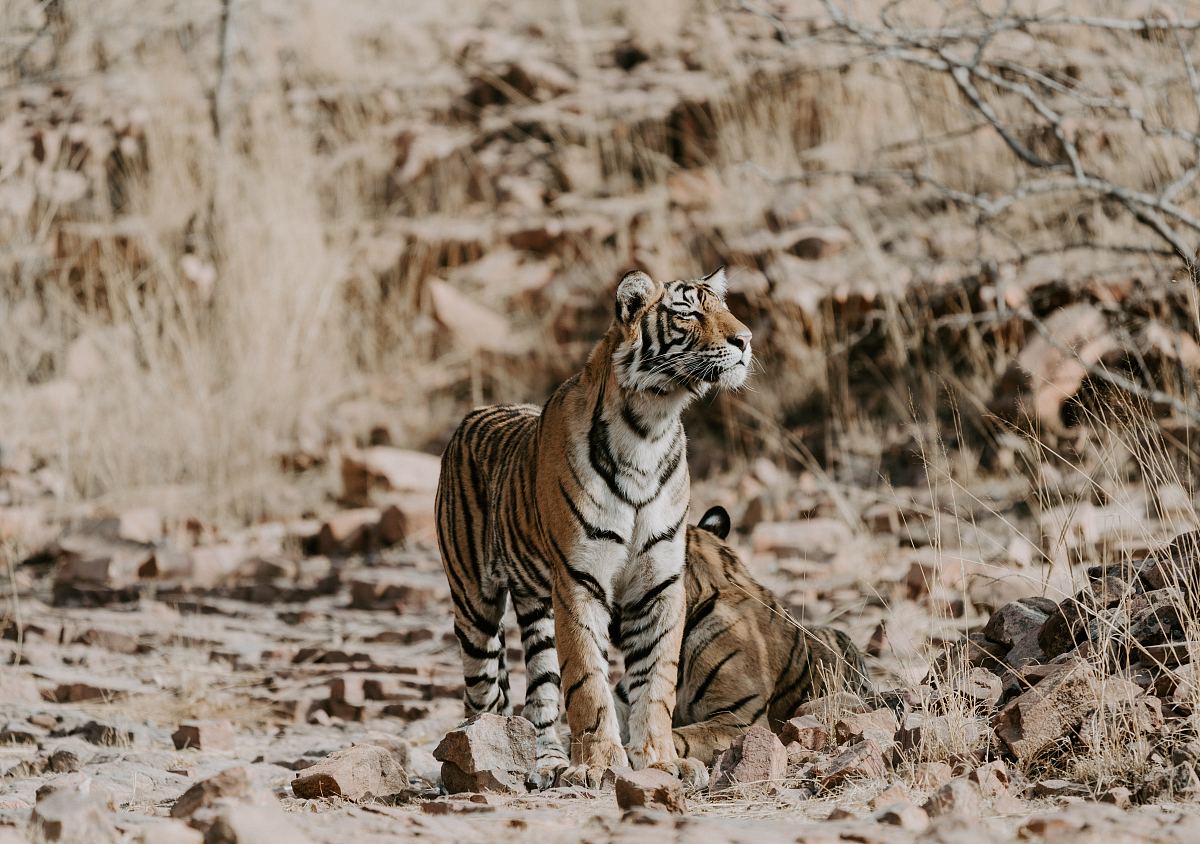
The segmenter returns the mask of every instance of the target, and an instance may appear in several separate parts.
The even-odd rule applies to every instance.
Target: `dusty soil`
[[[460,724],[462,683],[447,591],[435,548],[418,527],[403,543],[361,554],[312,555],[314,525],[267,525],[257,534],[283,536],[276,554],[254,553],[246,537],[206,547],[242,549],[213,586],[197,586],[195,568],[187,578],[141,576],[105,581],[80,577],[80,536],[113,549],[102,523],[68,533],[14,571],[0,654],[9,667],[0,670],[0,827],[28,831],[40,789],[52,782],[105,795],[115,827],[126,836],[150,835],[186,789],[226,768],[247,765],[255,783],[273,794],[304,835],[323,842],[419,835],[428,840],[653,840],[808,841],[981,840],[1050,836],[1071,842],[1118,834],[1126,840],[1195,840],[1200,824],[1190,807],[1163,805],[1126,810],[1095,801],[1097,785],[1055,789],[1013,767],[1012,794],[986,803],[967,818],[953,814],[915,823],[880,820],[893,796],[919,805],[938,783],[922,782],[913,765],[825,789],[813,787],[810,765],[792,763],[783,781],[714,796],[692,791],[687,816],[620,811],[612,793],[565,787],[526,795],[445,796],[431,752],[445,733]],[[804,622],[838,623],[871,652],[870,665],[880,688],[917,688],[938,646],[982,625],[989,609],[1020,595],[1070,593],[1001,553],[985,561],[969,547],[960,524],[953,532],[917,515],[919,490],[893,491],[911,507],[881,506],[865,490],[815,491],[796,509],[805,479],[780,476],[761,464],[735,488],[726,483],[701,483],[697,491],[705,501],[742,497],[794,518],[760,522],[738,542],[753,571],[789,601]],[[288,786],[297,771],[355,743],[381,744],[392,752],[409,776],[409,790],[382,798],[297,800]],[[1091,559],[1131,538],[1095,508],[1073,514],[1065,531],[1072,555]],[[176,748],[171,736],[184,721],[230,721],[234,738],[216,749]],[[849,505],[864,516],[864,528],[852,532],[827,514]],[[166,561],[181,540],[168,538],[142,545]],[[1170,533],[1171,526],[1142,518],[1133,537]],[[510,650],[515,701],[522,698],[523,679],[517,649]],[[983,744],[977,760],[1004,756],[993,744]],[[203,540],[191,552],[193,566],[205,560]],[[990,527],[981,516],[974,529],[985,535]],[[345,512],[324,521],[325,535]]]

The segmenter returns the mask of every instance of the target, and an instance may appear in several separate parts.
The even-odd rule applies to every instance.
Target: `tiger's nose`
[[[728,337],[727,342],[744,352],[748,347],[752,338],[752,333],[748,330],[744,330]]]

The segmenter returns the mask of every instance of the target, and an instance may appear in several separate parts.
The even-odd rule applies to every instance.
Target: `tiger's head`
[[[750,330],[732,315],[725,303],[727,283],[724,269],[720,268],[704,278],[657,283],[643,272],[630,272],[623,277],[617,289],[614,328],[619,335],[613,358],[619,383],[627,389],[665,395],[686,391],[699,397],[715,386],[737,388],[745,382],[752,357]]]

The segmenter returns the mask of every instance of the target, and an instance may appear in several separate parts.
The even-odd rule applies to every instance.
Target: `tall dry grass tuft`
[[[0,333],[10,338],[31,332],[58,353],[48,364],[68,379],[16,389],[7,403],[17,409],[15,438],[58,456],[71,493],[88,498],[147,497],[155,486],[170,487],[178,507],[251,519],[283,503],[269,497],[278,490],[277,465],[318,412],[350,388],[352,341],[360,335],[349,321],[339,283],[344,271],[328,243],[316,189],[316,162],[304,139],[278,113],[252,116],[241,144],[216,150],[196,143],[185,127],[152,126],[146,143],[153,177],[128,185],[130,212],[121,219],[124,252],[102,248],[85,269],[90,287],[87,299],[38,296],[10,303]],[[195,226],[203,225],[208,212],[201,198],[212,192],[210,255],[196,254],[178,225],[181,196]],[[11,376],[23,374],[20,342],[10,344],[4,367]],[[58,337],[46,337],[47,328],[58,326]]]

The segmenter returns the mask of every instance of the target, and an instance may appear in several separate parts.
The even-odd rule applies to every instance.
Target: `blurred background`
[[[947,645],[983,673],[983,693],[949,705],[963,730],[952,746],[912,758],[953,762],[988,751],[996,703],[1041,678],[1063,653],[1091,654],[1101,676],[1113,629],[1186,663],[1200,638],[1200,608],[1183,600],[1182,622],[1164,633],[1148,599],[1102,566],[1141,559],[1183,530],[1195,529],[1200,311],[1193,263],[1200,240],[1200,3],[1186,0],[412,0],[0,0],[0,704],[10,704],[0,767],[10,788],[0,823],[25,823],[44,778],[121,739],[87,770],[114,793],[120,824],[137,825],[236,753],[313,825],[342,823],[352,812],[314,814],[286,790],[292,772],[353,741],[383,742],[425,789],[439,781],[429,750],[461,719],[462,676],[432,524],[439,451],[466,410],[486,402],[541,401],[582,362],[609,322],[616,279],[633,267],[667,280],[728,268],[731,310],[752,328],[757,366],[747,387],[695,405],[688,414],[694,517],[716,503],[731,509],[739,554],[802,623],[835,623],[865,649],[876,684],[928,696]],[[1098,795],[1115,783],[1156,800],[1177,745],[1142,727],[1062,738],[1060,759],[1019,759],[1026,774],[1070,777]],[[1200,713],[1199,681],[1122,667],[1174,712]],[[1058,640],[1038,638],[1049,613],[1097,604]],[[1136,596],[1125,618],[1088,589],[1096,584]],[[1200,556],[1179,567],[1176,597],[1196,595]],[[187,719],[220,719],[216,737]],[[1015,616],[993,611],[1036,594]],[[512,651],[515,701],[524,685]]]
[[[883,533],[906,549],[967,547],[970,560],[1043,578],[1040,562],[1083,559],[1098,546],[1143,546],[1193,521],[1199,299],[1190,267],[1200,235],[1200,82],[1195,65],[1196,4],[1155,2],[835,2],[767,0],[432,2],[238,2],[5,0],[0,20],[0,533],[20,560],[81,519],[138,513],[154,539],[174,530],[185,546],[270,520],[314,526],[383,486],[411,531],[427,528],[437,453],[465,410],[488,401],[539,401],[576,369],[608,322],[615,279],[632,266],[665,280],[729,267],[732,309],[753,328],[759,366],[748,389],[697,405],[688,418],[697,507],[726,503],[740,528],[823,517],[853,534]],[[786,557],[809,540],[772,541],[765,527],[754,549]]]

